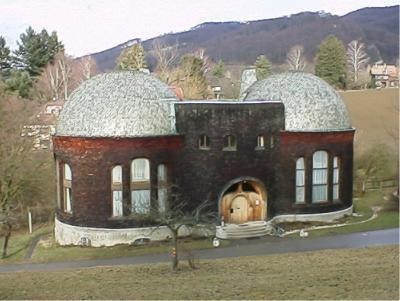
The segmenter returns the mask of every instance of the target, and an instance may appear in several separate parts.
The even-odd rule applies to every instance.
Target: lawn
[[[387,145],[394,153],[398,154],[399,132],[399,125],[398,121],[399,117],[399,88],[378,89],[340,92],[348,110],[352,125],[356,129],[355,140],[355,154],[358,155],[372,146],[381,143]]]
[[[179,272],[172,272],[168,263],[131,266],[102,267],[54,272],[25,272],[0,274],[0,299],[353,299],[399,299],[399,257],[398,246],[387,246],[358,249],[334,250],[224,259],[201,261],[195,271],[183,264]]]

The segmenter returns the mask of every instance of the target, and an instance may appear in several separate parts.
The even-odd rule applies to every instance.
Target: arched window
[[[264,149],[265,147],[265,140],[263,135],[259,135],[258,137],[257,135],[257,148],[260,149]]]
[[[157,180],[158,188],[157,192],[158,196],[158,209],[160,213],[164,213],[166,211],[166,207],[168,195],[167,172],[167,168],[164,164],[160,164],[157,168]]]
[[[113,167],[112,172],[112,176],[111,174],[112,179],[111,184],[112,182],[111,190],[112,188],[112,216],[119,217],[119,216],[123,216],[123,202],[122,175],[122,167],[121,165],[117,165]]]
[[[200,135],[198,141],[198,145],[199,149],[207,150],[210,149],[210,138],[206,135]]]
[[[144,214],[149,213],[150,209],[150,164],[148,159],[143,158],[133,159],[131,166],[131,209],[133,213]]]
[[[305,201],[305,169],[304,158],[302,157],[297,159],[296,164],[296,203],[304,203]]]
[[[228,135],[224,137],[224,146],[223,150],[236,150],[237,146],[237,141],[235,136],[233,135]]]
[[[327,197],[328,165],[328,156],[327,152],[323,151],[316,151],[313,155],[313,168],[312,191],[312,202],[315,203],[320,202],[327,201]]]
[[[72,201],[73,203],[72,194],[72,172],[70,167],[68,164],[64,164],[63,173],[63,200],[64,198],[63,207],[65,212],[72,213]]]
[[[275,144],[275,141],[274,136],[271,136],[270,139],[270,148],[274,148]]]
[[[340,168],[340,162],[339,158],[335,156],[333,159],[333,200],[338,200],[339,198],[339,186]]]

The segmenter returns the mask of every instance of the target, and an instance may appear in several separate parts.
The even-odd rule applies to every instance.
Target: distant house
[[[39,112],[31,123],[23,126],[21,134],[22,137],[27,137],[32,139],[32,149],[36,150],[51,149],[52,145],[51,134],[55,131],[55,127],[59,113],[63,107],[64,103],[63,101],[53,101],[46,104],[40,112]]]
[[[397,87],[399,84],[399,75],[397,67],[394,65],[379,64],[375,64],[371,66],[369,66],[369,73],[376,86],[384,88],[385,87]]]

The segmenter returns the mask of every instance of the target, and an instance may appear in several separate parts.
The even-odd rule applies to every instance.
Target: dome
[[[321,79],[311,74],[300,72],[286,72],[288,73],[274,74],[263,80],[258,81],[249,87],[242,98],[245,101],[254,100],[279,101],[283,102],[285,109],[285,129],[288,131],[329,131],[346,130],[351,128],[349,117],[345,106],[340,96],[331,86]]]
[[[55,136],[98,137],[126,137],[149,136],[176,134],[174,109],[172,103],[177,100],[167,85],[150,75],[141,72],[121,71],[97,75],[81,84],[70,96],[60,114],[56,128]]]

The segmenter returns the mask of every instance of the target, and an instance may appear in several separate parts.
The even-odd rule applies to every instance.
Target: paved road
[[[245,239],[232,241],[230,245],[226,247],[196,251],[195,256],[200,259],[211,259],[235,257],[259,255],[266,255],[279,253],[298,252],[331,249],[354,248],[360,248],[370,246],[399,244],[399,228],[339,235],[313,238],[281,238],[268,236],[263,238],[255,239]],[[51,263],[34,263],[14,264],[0,265],[0,272],[35,271],[52,271],[81,268],[102,266],[127,265],[149,263],[165,262],[169,260],[169,254],[155,254],[150,255],[110,259],[103,259],[74,261]]]

